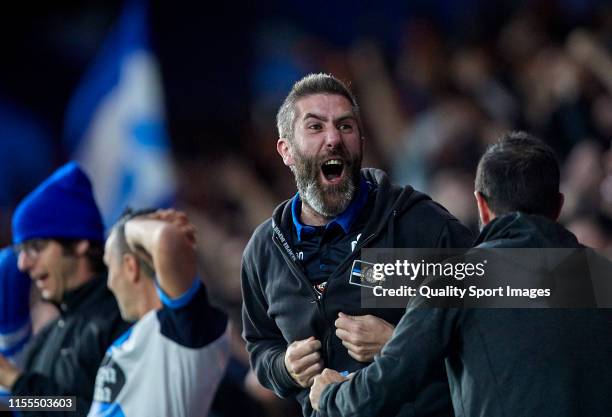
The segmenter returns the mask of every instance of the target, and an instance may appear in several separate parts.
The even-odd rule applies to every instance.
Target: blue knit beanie
[[[31,239],[40,238],[55,238],[84,239],[101,242],[104,240],[104,228],[99,210],[94,199],[91,182],[76,162],[70,162],[60,168],[20,202],[13,216],[12,223],[13,244],[18,244]]]
[[[7,248],[0,250],[0,335],[13,332],[21,327],[30,320],[29,300],[30,288],[31,281],[28,275],[19,271],[17,265],[17,259],[12,249]],[[0,346],[0,352],[2,352],[2,346]]]

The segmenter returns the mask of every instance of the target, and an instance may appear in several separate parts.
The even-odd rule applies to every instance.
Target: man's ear
[[[489,222],[495,218],[495,214],[491,211],[489,206],[484,196],[479,192],[475,190],[474,195],[476,199],[478,210],[481,222],[483,226],[487,225]]]
[[[90,242],[87,240],[82,240],[78,241],[75,247],[75,254],[78,256],[84,256],[87,252],[90,246]]]
[[[563,193],[559,193],[558,196],[558,205],[554,213],[552,213],[553,217],[553,220],[558,220],[558,218],[559,218],[564,204],[565,198]]]
[[[290,142],[285,138],[279,138],[277,142],[277,151],[282,158],[283,162],[286,166],[293,166],[295,162],[294,161],[293,154]]]
[[[136,282],[139,280],[140,270],[140,265],[135,255],[131,253],[124,253],[123,256],[123,261],[122,266],[127,277],[130,282]]]

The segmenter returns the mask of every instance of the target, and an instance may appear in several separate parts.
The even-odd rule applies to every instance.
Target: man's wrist
[[[338,384],[332,383],[330,383],[325,386],[321,392],[318,401],[318,409],[319,413],[323,414],[323,410],[325,409],[325,405],[327,402],[327,397],[329,394],[331,389]]]
[[[12,390],[15,383],[21,374],[16,368],[11,369],[5,369],[0,372],[0,385],[5,386],[8,390]]]
[[[282,368],[280,370],[281,377],[288,388],[292,388],[303,389],[303,388],[293,377],[287,368],[285,361],[286,350],[279,356],[281,366],[278,368]]]

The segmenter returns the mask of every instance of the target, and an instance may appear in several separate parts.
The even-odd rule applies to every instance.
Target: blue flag
[[[175,182],[165,121],[160,73],[156,59],[151,51],[148,34],[147,3],[143,0],[129,0],[118,23],[109,36],[102,51],[84,78],[68,107],[65,128],[65,141],[71,156],[79,162],[92,181],[96,198],[106,226],[112,226],[127,205],[136,208],[169,206],[174,199]]]

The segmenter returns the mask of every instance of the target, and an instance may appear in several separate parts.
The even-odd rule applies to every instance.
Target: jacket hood
[[[577,249],[584,248],[573,234],[558,223],[545,217],[518,212],[514,212],[494,219],[482,230],[475,243],[476,249],[496,249],[495,255],[506,260],[508,264],[516,265],[523,269],[540,275],[553,273],[558,275],[562,270],[568,270],[570,266],[582,262],[581,258],[577,258]]]
[[[542,216],[531,215],[519,212],[515,212],[495,218],[482,230],[475,243],[475,246],[482,247],[496,247],[499,242],[503,240],[503,248],[578,248],[582,247],[573,234],[558,223]]]

